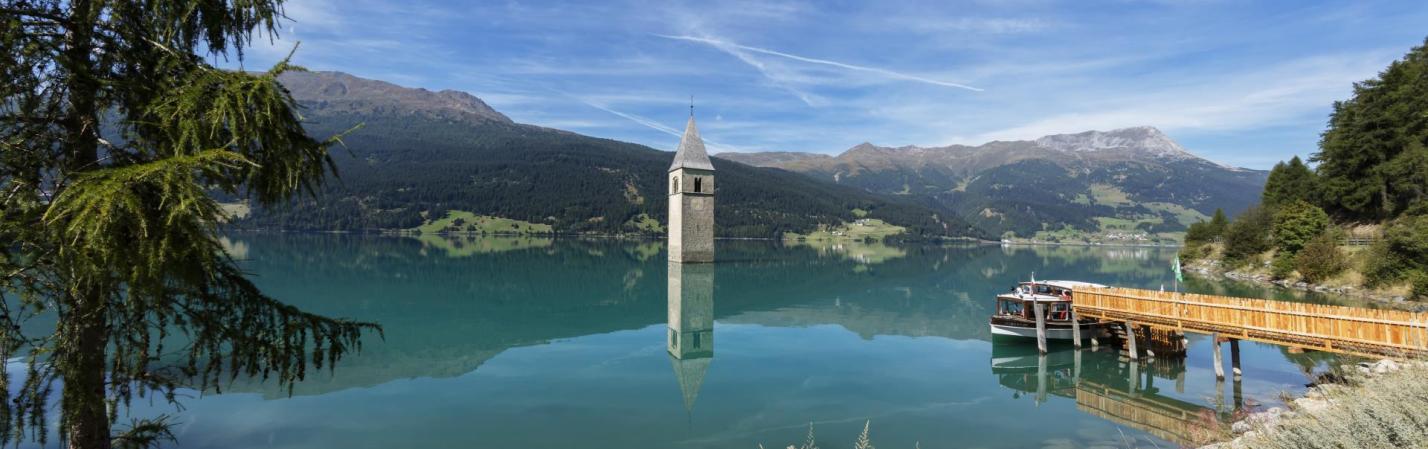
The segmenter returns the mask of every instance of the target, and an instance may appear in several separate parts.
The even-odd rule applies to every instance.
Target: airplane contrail
[[[825,65],[851,70],[875,73],[886,77],[930,84],[947,87],[959,88],[983,93],[984,89],[957,83],[944,81],[917,76],[880,68],[855,65],[829,60],[813,58],[791,54],[769,49],[749,46],[727,41],[703,37],[684,35],[670,35],[656,34],[656,36],[668,39],[688,41],[707,44],[718,48],[726,46],[752,52],[768,55],[781,57],[807,63]]]
[[[678,137],[683,137],[683,132],[667,126],[648,118],[634,114],[618,111],[574,95],[564,94],[588,106],[626,119],[649,128]],[[739,152],[740,148],[719,143],[703,137],[702,139],[706,145],[717,150]]]
[[[649,128],[678,137],[682,137],[683,133],[647,118],[640,116],[615,110],[577,97],[577,100],[589,106],[603,111],[626,119]]]

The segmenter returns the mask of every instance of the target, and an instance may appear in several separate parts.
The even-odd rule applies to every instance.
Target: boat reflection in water
[[[713,357],[713,327],[714,321],[713,304],[714,264],[684,264],[670,261],[668,266],[667,327],[667,349],[687,412],[691,413],[700,388]]]
[[[1077,350],[1073,348],[1055,348],[1047,355],[1040,355],[1034,346],[1019,344],[994,344],[992,354],[991,369],[999,384],[1023,394],[1032,394],[1038,405],[1053,397],[1075,399],[1078,410],[1114,423],[1134,428],[1179,445],[1196,446],[1211,427],[1220,425],[1232,410],[1224,404],[1222,398],[1216,398],[1217,406],[1213,408],[1172,397],[1159,386],[1171,381],[1177,393],[1184,394],[1185,365],[1183,359],[1155,359],[1138,362],[1123,358],[1113,350]]]

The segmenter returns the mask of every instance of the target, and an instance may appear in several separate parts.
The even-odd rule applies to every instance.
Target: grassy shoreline
[[[1302,397],[1290,402],[1288,409],[1273,410],[1250,415],[1234,439],[1206,446],[1201,449],[1229,449],[1252,448],[1256,449],[1383,448],[1428,448],[1428,381],[1428,363],[1413,361],[1402,363],[1383,360],[1378,362],[1343,367],[1342,371],[1347,373],[1340,382],[1315,386]]]
[[[1255,256],[1237,266],[1226,261],[1222,243],[1209,243],[1208,255],[1186,261],[1185,270],[1205,276],[1215,276],[1264,285],[1347,296],[1395,305],[1406,305],[1411,303],[1412,294],[1406,282],[1373,288],[1365,287],[1363,269],[1369,255],[1364,247],[1341,246],[1340,250],[1345,256],[1345,266],[1342,272],[1316,283],[1307,282],[1296,272],[1281,276],[1276,276],[1270,263],[1275,257],[1275,251],[1269,251]]]

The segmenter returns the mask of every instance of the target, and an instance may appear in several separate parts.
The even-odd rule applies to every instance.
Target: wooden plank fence
[[[1303,303],[1122,288],[1075,289],[1073,307],[1079,316],[1122,322],[1126,321],[1184,332],[1217,333],[1227,337],[1348,354],[1399,357],[1428,355],[1428,314],[1412,312]]]

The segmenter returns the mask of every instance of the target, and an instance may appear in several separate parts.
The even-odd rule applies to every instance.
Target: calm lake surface
[[[1218,390],[1225,411],[1235,399],[1274,405],[1281,391],[1302,391],[1306,370],[1330,360],[1326,355],[1294,355],[1272,345],[1243,345],[1244,382],[1216,387],[1207,338],[1192,336],[1189,358],[1132,365],[1105,351],[1076,353],[1067,348],[1040,360],[1032,345],[992,341],[987,324],[993,296],[1035,272],[1037,279],[1072,279],[1143,288],[1170,287],[1172,249],[1138,248],[835,245],[827,247],[787,246],[771,242],[719,241],[718,264],[670,269],[661,242],[530,238],[426,239],[317,235],[237,234],[227,244],[267,293],[310,311],[383,324],[386,340],[370,338],[361,354],[344,359],[334,373],[313,373],[289,395],[275,386],[241,378],[218,395],[189,392],[176,431],[181,447],[374,448],[757,448],[780,448],[801,442],[811,421],[822,449],[849,448],[866,420],[871,420],[873,441],[881,448],[1172,447],[1193,428],[1182,423],[1213,418]],[[1253,288],[1191,280],[1188,291],[1271,296]],[[135,414],[173,413],[171,407],[136,403]]]

